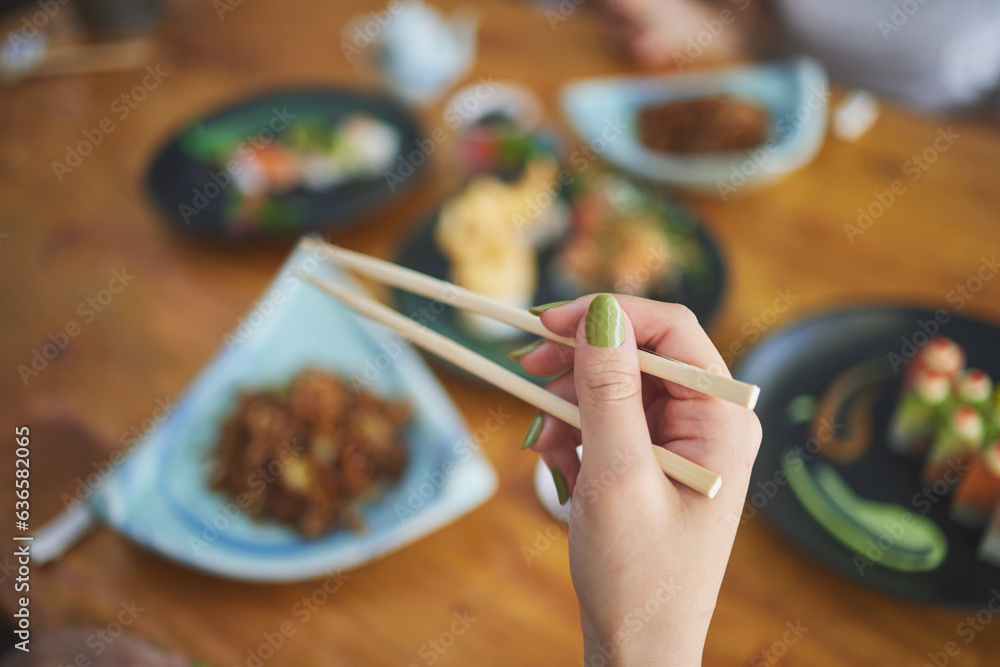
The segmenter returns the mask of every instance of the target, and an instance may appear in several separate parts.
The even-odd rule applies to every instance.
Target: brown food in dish
[[[682,154],[732,152],[750,149],[761,144],[765,139],[769,121],[767,111],[758,105],[735,97],[719,95],[677,101],[644,108],[639,115],[639,130],[642,143],[656,151]]]
[[[258,391],[241,393],[235,411],[225,420],[214,458],[211,485],[233,497],[251,516],[272,519],[290,525],[306,535],[315,536],[333,529],[340,522],[357,527],[352,504],[375,494],[380,483],[399,479],[409,457],[400,431],[411,415],[405,404],[386,401],[367,391],[355,392],[345,382],[324,371],[308,369],[298,374],[287,391]]]

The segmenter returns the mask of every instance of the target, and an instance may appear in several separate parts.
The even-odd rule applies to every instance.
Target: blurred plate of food
[[[516,83],[484,79],[460,89],[447,102],[442,115],[444,120],[452,129],[460,132],[481,123],[503,119],[514,125],[522,132],[526,133],[535,131],[542,123],[544,112],[542,103],[532,91]]]
[[[821,66],[808,58],[790,61],[657,76],[585,80],[570,84],[562,92],[562,109],[577,134],[601,158],[639,177],[695,190],[715,192],[725,198],[741,189],[773,182],[808,163],[820,148],[826,133],[828,98],[827,78]]]
[[[492,174],[503,180],[515,180],[530,162],[548,159],[557,160],[562,150],[562,143],[556,132],[544,126],[529,129],[518,119],[508,115],[502,110],[497,110],[463,126],[458,130],[453,155],[454,164],[466,178],[477,175]]]
[[[341,88],[307,88],[267,92],[241,100],[186,123],[159,148],[149,166],[147,177],[149,195],[166,221],[179,232],[205,240],[243,242],[294,239],[309,231],[327,232],[357,223],[404,194],[422,175],[426,160],[407,162],[403,155],[416,149],[422,134],[413,115],[401,105],[382,96]]]
[[[762,386],[757,410],[765,436],[751,477],[744,522],[761,513],[781,535],[817,561],[864,586],[925,603],[956,608],[980,608],[1000,583],[1000,397],[992,381],[1000,379],[1000,327],[940,310],[935,311],[892,305],[863,305],[816,315],[772,334],[750,352],[735,373],[739,378]]]
[[[711,322],[725,291],[725,268],[720,249],[703,225],[686,209],[664,193],[650,190],[614,173],[599,173],[596,167],[575,176],[549,155],[533,156],[516,177],[506,179],[494,174],[477,174],[414,231],[402,245],[396,263],[441,278],[518,308],[568,299],[599,291],[633,294],[688,305],[706,327]],[[397,290],[394,297],[400,311],[509,369],[533,380],[508,355],[533,339],[520,330]]]
[[[517,84],[502,82],[480,82],[461,89],[447,102],[442,117],[445,123],[452,128],[456,136],[451,160],[464,176],[489,172],[514,176],[530,159],[559,154],[561,141],[554,131],[542,125],[543,109],[541,102],[533,92]]]
[[[420,358],[400,336],[361,319],[293,275],[296,269],[333,281],[353,283],[310,251],[300,247],[294,252],[257,305],[225,339],[225,346],[190,386],[168,419],[145,437],[91,499],[90,505],[105,522],[144,546],[184,564],[230,578],[261,581],[309,579],[333,570],[355,567],[416,540],[458,518],[486,500],[495,491],[496,477],[447,395]]]

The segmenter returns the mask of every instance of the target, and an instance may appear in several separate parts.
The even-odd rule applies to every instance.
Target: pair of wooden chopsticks
[[[415,344],[575,427],[580,428],[580,416],[578,407],[464,347],[452,340],[415,322],[364,294],[296,270],[297,276],[341,301],[363,315],[398,331],[408,337]],[[334,262],[380,282],[494,319],[571,347],[576,345],[573,339],[556,335],[546,329],[536,317],[527,311],[508,306],[455,285],[373,257],[307,238],[301,244],[321,252]],[[699,391],[753,409],[760,388],[640,349],[639,354],[640,368],[645,372]],[[654,445],[653,450],[661,468],[668,476],[711,498],[715,496],[721,486],[721,476],[668,450]]]

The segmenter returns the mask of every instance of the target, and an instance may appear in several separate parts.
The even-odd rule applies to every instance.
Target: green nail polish
[[[566,305],[573,301],[563,300],[535,306],[528,309],[530,313],[536,316],[547,310]]]
[[[537,349],[545,342],[545,338],[541,338],[516,349],[508,354],[509,358],[516,361]]]
[[[562,472],[557,468],[549,468],[556,488],[559,504],[564,505],[569,499],[568,489],[566,480]]]
[[[531,422],[520,449],[523,450],[529,448],[537,441],[541,431],[543,423],[543,415],[539,412],[536,413]]]
[[[625,327],[624,314],[616,299],[608,294],[602,294],[594,298],[587,311],[585,326],[586,337],[589,344],[602,348],[616,348],[624,342],[625,334]]]

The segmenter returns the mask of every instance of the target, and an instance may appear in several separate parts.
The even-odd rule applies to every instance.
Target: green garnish
[[[786,410],[789,420],[794,424],[799,424],[808,423],[813,417],[816,407],[816,399],[813,395],[803,394],[792,399],[788,404]]]

